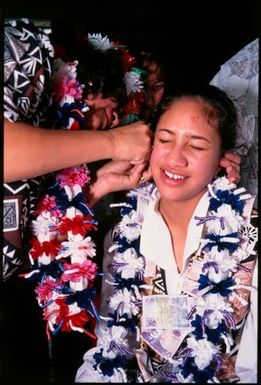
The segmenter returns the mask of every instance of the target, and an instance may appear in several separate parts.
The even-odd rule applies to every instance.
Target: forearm
[[[12,123],[5,120],[4,125],[4,181],[9,182],[45,174],[50,172],[69,167],[102,159],[112,158],[113,154],[113,149],[111,137],[109,131],[85,131],[49,130],[31,126],[21,122]]]

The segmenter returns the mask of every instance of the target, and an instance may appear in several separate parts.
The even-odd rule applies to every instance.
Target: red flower
[[[57,208],[56,198],[53,196],[49,196],[47,193],[42,200],[39,202],[35,211],[34,212],[35,215],[39,215],[40,214],[44,211],[47,211],[51,213],[51,215],[58,217],[60,217],[62,216],[62,212]]]
[[[73,331],[72,326],[78,328],[83,329],[83,331],[91,337],[96,339],[95,335],[86,329],[85,330],[86,324],[86,323],[90,321],[90,318],[88,314],[85,310],[81,310],[79,313],[73,314],[69,314],[69,308],[70,307],[65,304],[65,299],[57,299],[56,302],[58,306],[59,304],[59,312],[57,316],[55,321],[57,325],[62,321],[61,331],[68,332]]]
[[[128,100],[127,104],[124,108],[124,112],[126,115],[133,114],[137,115],[140,113],[144,100],[144,96],[143,92],[135,92],[137,93],[128,95]]]
[[[50,241],[44,241],[43,243],[39,242],[35,237],[32,241],[32,249],[30,250],[30,254],[34,260],[35,260],[41,256],[45,253],[48,256],[55,258],[58,254],[61,248],[61,244],[57,241],[55,239]]]
[[[79,234],[83,236],[83,238],[86,234],[86,233],[93,229],[96,230],[96,226],[92,223],[87,223],[93,220],[92,216],[88,215],[85,216],[77,215],[73,218],[69,218],[67,217],[63,218],[61,222],[58,227],[59,230],[62,235],[67,235],[67,231],[71,231],[73,235]]]

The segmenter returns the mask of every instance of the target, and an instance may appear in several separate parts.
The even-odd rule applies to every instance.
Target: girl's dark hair
[[[109,49],[105,51],[101,51],[94,48],[88,41],[87,34],[85,33],[73,31],[70,28],[68,32],[64,25],[62,29],[59,23],[56,27],[52,36],[52,41],[55,47],[62,47],[62,55],[57,55],[66,62],[76,60],[78,61],[77,72],[77,78],[79,82],[85,85],[83,96],[86,96],[89,92],[96,93],[101,92],[104,98],[112,96],[118,100],[119,107],[123,107],[127,101],[126,87],[124,81],[124,72],[120,50],[113,49]]]
[[[104,52],[93,48],[88,42],[79,46],[79,48],[76,57],[79,63],[77,69],[78,80],[85,85],[83,96],[87,95],[89,92],[96,93],[101,92],[104,98],[112,96],[117,99],[120,107],[121,107],[126,103],[127,97],[126,89],[124,81],[124,72],[122,64],[122,60],[120,52],[114,49],[109,49]]]
[[[210,125],[217,128],[221,139],[221,151],[224,152],[231,150],[235,147],[236,137],[237,117],[237,113],[233,102],[224,91],[215,86],[208,84],[195,83],[191,85],[184,85],[175,90],[174,92],[170,93],[164,97],[158,109],[157,115],[154,120],[153,125],[154,131],[160,117],[169,107],[174,101],[186,98],[198,100],[203,102],[203,110]]]

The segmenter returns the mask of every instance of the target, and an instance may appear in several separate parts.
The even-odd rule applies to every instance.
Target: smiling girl
[[[105,240],[104,281],[101,298],[100,317],[96,330],[98,338],[97,346],[84,354],[84,363],[77,371],[76,382],[146,382],[189,383],[256,382],[257,345],[256,254],[257,230],[253,222],[257,215],[252,210],[254,198],[223,176],[216,177],[223,152],[233,148],[237,121],[234,105],[224,92],[209,84],[193,88],[184,90],[165,100],[157,125],[150,165],[154,183],[147,182],[128,194],[129,200],[121,209],[122,219]]]

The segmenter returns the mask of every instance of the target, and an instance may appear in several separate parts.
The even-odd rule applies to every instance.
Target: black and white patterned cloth
[[[254,208],[258,208],[258,110],[259,68],[259,39],[257,38],[244,47],[220,67],[220,69],[211,81],[212,84],[222,89],[227,93],[234,103],[238,114],[238,121],[236,142],[235,151],[241,155],[241,179],[240,184],[246,188],[251,194],[256,196]]]
[[[45,126],[45,118],[47,110],[51,103],[51,98],[48,92],[48,85],[52,72],[52,66],[54,54],[53,46],[51,44],[49,38],[30,21],[26,19],[5,22],[4,39],[4,118],[12,122],[21,121],[37,126]],[[35,199],[39,196],[45,177],[41,177],[33,179],[19,181],[12,183],[4,183],[4,202],[3,229],[4,233],[3,258],[3,279],[5,280],[12,275],[23,262],[23,259],[27,257],[26,236],[28,220],[30,214],[34,208]]]

